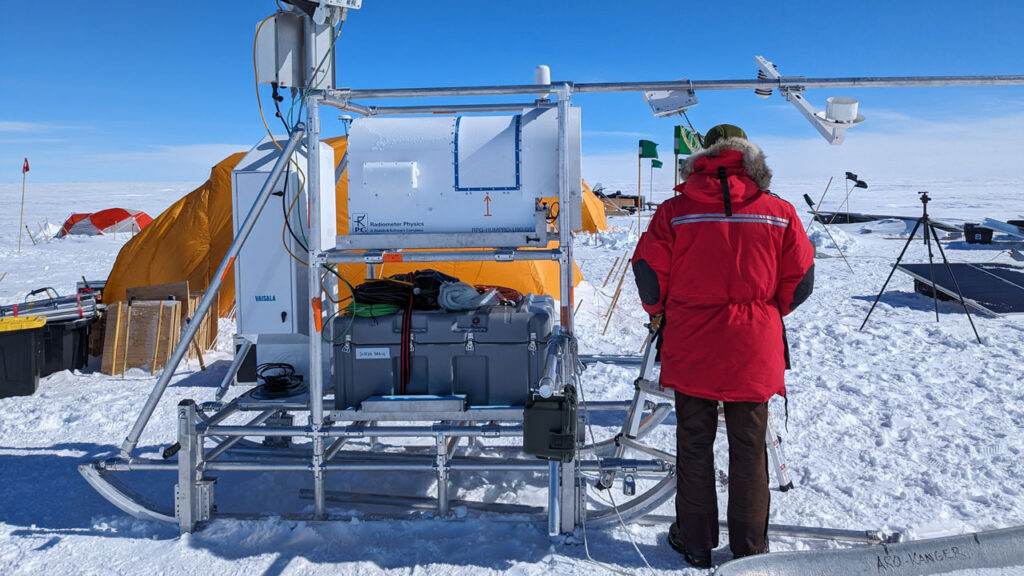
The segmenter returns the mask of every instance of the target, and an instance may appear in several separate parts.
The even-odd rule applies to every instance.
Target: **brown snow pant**
[[[676,511],[681,543],[688,550],[695,552],[717,548],[719,533],[717,497],[713,447],[718,425],[718,402],[690,396],[676,392],[675,397],[677,425],[677,486]],[[765,552],[770,499],[766,449],[767,403],[725,402],[724,407],[729,449],[729,492],[727,516],[731,552],[737,557]]]

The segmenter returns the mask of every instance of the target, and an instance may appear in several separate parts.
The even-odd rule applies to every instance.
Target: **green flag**
[[[654,159],[652,159],[651,164],[652,168],[662,168],[663,164],[660,160]]]
[[[658,158],[657,147],[657,143],[647,140],[639,140],[639,158]]]
[[[700,150],[701,146],[698,137],[693,131],[686,127],[680,126],[674,126],[674,140],[675,154],[680,155],[687,155],[692,154]]]

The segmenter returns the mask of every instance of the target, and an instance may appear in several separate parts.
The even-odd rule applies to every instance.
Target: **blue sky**
[[[1022,74],[1024,3],[928,1],[872,2],[627,2],[550,0],[509,2],[365,0],[362,10],[352,11],[339,41],[339,84],[356,88],[531,83],[534,65],[549,64],[553,78],[584,82],[641,80],[754,78],[756,53],[776,62],[783,74],[816,77],[988,74]],[[32,162],[31,179],[37,181],[203,181],[211,164],[233,151],[246,149],[263,135],[253,88],[251,41],[257,22],[276,9],[273,0],[241,2],[51,2],[43,10],[4,6],[0,37],[0,182],[18,182],[24,155]],[[1010,87],[810,90],[805,97],[823,109],[827,96],[855,96],[868,122],[850,131],[845,145],[831,148],[781,96],[761,101],[747,91],[701,91],[689,117],[701,131],[721,121],[739,124],[763,147],[780,175],[816,177],[844,168],[877,173],[1015,176],[1024,144],[1024,86]],[[639,93],[580,95],[574,101],[583,107],[585,178],[616,183],[635,178],[635,148],[638,137],[659,141],[663,156],[671,151],[672,119],[654,119]],[[334,114],[325,114],[327,134],[341,132]],[[269,106],[269,88],[262,88],[265,106]],[[658,178],[672,180],[667,169]]]

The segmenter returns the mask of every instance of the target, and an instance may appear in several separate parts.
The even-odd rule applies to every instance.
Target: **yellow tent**
[[[233,239],[231,172],[246,153],[235,153],[213,167],[209,180],[171,206],[121,249],[104,290],[104,300],[108,303],[124,300],[126,288],[187,280],[192,288],[201,289],[207,287]],[[384,271],[387,275],[429,267],[459,278],[467,283],[502,285],[524,292],[560,296],[557,262],[548,261],[515,261],[506,263],[490,262],[454,262],[423,264],[386,264]],[[584,182],[584,201],[583,220],[584,230],[594,232],[606,228],[603,207]],[[347,179],[341,179],[336,189],[337,222],[338,230],[348,230]],[[223,283],[219,296],[218,308],[221,316],[228,315],[234,301],[234,281]],[[351,283],[358,284],[365,278],[366,266],[355,264],[340,267],[341,274]],[[337,161],[345,154],[347,140],[342,137],[324,140],[334,147]],[[576,267],[575,282],[583,279]]]
[[[604,204],[584,181],[583,179],[582,184],[583,197],[582,210],[582,230],[587,232],[594,233],[608,229]]]

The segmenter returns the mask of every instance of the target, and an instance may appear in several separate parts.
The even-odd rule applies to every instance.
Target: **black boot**
[[[687,549],[679,539],[679,530],[677,524],[673,523],[670,527],[667,539],[670,546],[676,551],[681,554],[686,562],[692,566],[699,568],[709,568],[712,566],[710,549],[696,550],[696,551]]]

